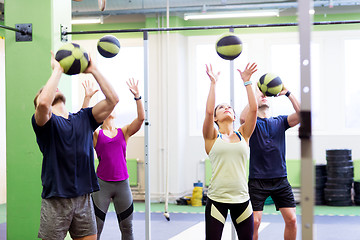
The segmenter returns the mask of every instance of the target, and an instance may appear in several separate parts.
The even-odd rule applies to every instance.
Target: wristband
[[[285,95],[286,97],[290,97],[288,96],[292,93],[289,91],[287,91]]]
[[[252,84],[252,82],[250,81],[246,81],[248,82],[244,82],[244,86],[246,86]]]
[[[136,101],[141,99],[141,96],[137,97],[139,98],[134,97],[134,101],[135,99]]]

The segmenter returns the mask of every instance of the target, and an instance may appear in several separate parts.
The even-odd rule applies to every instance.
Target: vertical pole
[[[301,140],[301,195],[302,217],[302,240],[313,240],[313,219],[314,197],[314,189],[313,185],[314,179],[314,169],[312,156],[311,121],[311,58],[310,54],[311,40],[312,14],[308,11],[312,10],[313,2],[312,0],[303,0],[298,2],[299,26],[300,48],[301,95],[301,112],[300,110],[301,124],[299,130],[299,136]]]
[[[234,75],[234,62],[232,59],[230,62],[230,106],[234,109]],[[234,240],[236,239],[236,233],[235,228],[232,222],[231,224],[231,239]],[[230,28],[229,31],[229,32],[234,33],[234,28]]]
[[[150,206],[150,178],[149,155],[149,129],[150,123],[149,125],[148,106],[148,99],[149,77],[149,61],[148,38],[148,32],[144,30],[143,34],[144,44],[144,97],[145,119],[145,134],[144,138],[145,146],[145,184],[145,240],[151,240],[151,221],[150,215],[151,211]]]
[[[0,132],[2,133],[0,136],[0,181],[3,185],[0,188],[0,204],[6,203],[6,147],[6,116],[5,85],[5,40],[0,38]]]
[[[234,77],[234,62],[232,59],[230,62],[230,105],[233,109],[234,107]],[[229,31],[229,32],[234,33],[234,28],[230,28]]]
[[[165,86],[165,92],[161,93],[165,96],[164,106],[165,104],[165,109],[166,114],[164,127],[166,127],[162,130],[165,130],[164,153],[166,166],[165,187],[165,208],[164,215],[167,220],[170,220],[168,211],[169,193],[169,170],[170,172],[169,165],[169,143],[168,130],[167,132],[169,120],[168,119],[168,92],[169,72],[169,68],[170,64],[169,63],[170,35],[169,31],[166,31],[166,74],[164,88]],[[169,28],[169,0],[167,0],[166,13],[166,27]]]

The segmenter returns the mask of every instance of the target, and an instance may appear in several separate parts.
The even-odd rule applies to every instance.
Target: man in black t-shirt
[[[68,230],[73,239],[95,240],[97,232],[94,211],[90,193],[100,190],[94,168],[93,144],[92,139],[93,132],[112,112],[118,101],[118,97],[115,91],[94,64],[90,61],[85,73],[91,73],[99,85],[106,98],[91,108],[85,108],[76,113],[69,113],[65,106],[65,96],[57,89],[62,73],[64,71],[52,53],[51,64],[53,72],[46,84],[37,94],[34,100],[35,112],[32,118],[32,124],[40,150],[43,155],[42,172],[41,177],[43,188],[42,197],[40,227],[38,237],[42,239],[65,239]]]
[[[277,210],[281,212],[285,223],[284,239],[289,240],[295,240],[297,232],[296,206],[291,184],[288,182],[287,175],[285,153],[286,148],[285,137],[285,131],[299,123],[299,118],[300,104],[293,94],[284,87],[278,96],[285,96],[290,100],[295,112],[289,115],[282,115],[274,117],[270,116],[270,105],[267,100],[267,98],[256,86],[256,94],[258,106],[257,120],[255,129],[249,141],[250,153],[249,181],[248,184],[250,197],[254,213],[254,232],[253,239],[258,240],[258,231],[261,223],[263,208],[266,199],[270,196],[274,202]],[[248,106],[241,112],[240,122],[244,123],[247,112]]]

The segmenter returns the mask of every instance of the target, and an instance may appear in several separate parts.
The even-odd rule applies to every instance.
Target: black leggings
[[[206,230],[206,240],[221,240],[222,233],[229,209],[231,218],[236,230],[239,240],[252,240],[253,238],[254,225],[253,212],[250,200],[246,202],[237,204],[232,204],[216,202],[208,198],[207,200],[205,212]]]

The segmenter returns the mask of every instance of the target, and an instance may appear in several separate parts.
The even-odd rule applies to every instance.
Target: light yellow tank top
[[[219,134],[209,153],[209,157],[212,168],[212,175],[208,191],[208,197],[214,201],[226,203],[241,203],[249,200],[247,180],[245,167],[249,157],[249,147],[246,142],[237,131],[238,136],[241,136],[241,141],[236,143],[229,143],[224,141]]]

